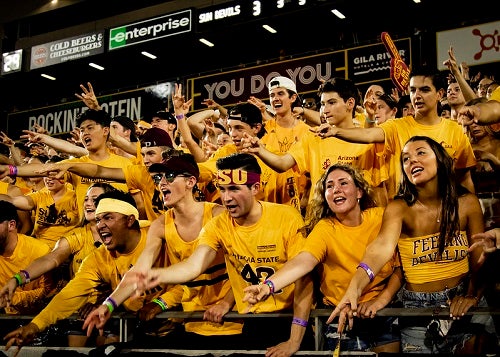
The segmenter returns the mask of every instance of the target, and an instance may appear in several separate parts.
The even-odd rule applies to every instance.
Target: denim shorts
[[[463,347],[464,343],[473,336],[473,331],[484,331],[490,333],[495,332],[492,316],[488,315],[463,316],[460,320],[443,319],[439,319],[431,317],[399,317],[401,335],[402,349],[403,353],[448,354],[453,353],[458,349]],[[419,292],[409,291],[403,288],[400,295],[404,308],[449,308],[449,302],[457,295],[464,295],[465,289],[465,284],[461,283],[453,288],[431,293],[427,292]],[[479,300],[478,306],[483,307],[488,307],[484,297]]]

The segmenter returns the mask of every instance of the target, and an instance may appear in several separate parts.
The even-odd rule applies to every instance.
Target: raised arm
[[[448,52],[449,58],[442,63],[447,66],[457,82],[464,97],[466,102],[477,97],[476,93],[471,87],[462,73],[457,62],[452,46],[450,46]]]
[[[140,255],[132,270],[146,274],[148,270],[152,267],[160,252],[161,248],[162,242],[165,238],[165,215],[161,215],[156,219],[154,220],[149,228],[147,235],[147,240],[146,245],[143,251]]]
[[[122,168],[111,168],[89,163],[73,162],[64,162],[62,163],[47,164],[38,166],[35,172],[38,174],[49,175],[60,178],[68,171],[77,175],[88,178],[98,178],[111,180],[125,183],[126,179]]]
[[[188,119],[186,116],[193,99],[186,101],[184,96],[182,94],[182,84],[175,84],[175,92],[172,98],[175,115],[177,122],[179,131],[186,146],[197,162],[203,162],[207,160],[207,156],[205,152],[196,141],[192,138],[192,130],[187,120],[190,120],[192,116]],[[204,115],[199,115],[192,121],[196,122],[200,119],[204,120]],[[205,125],[202,121],[203,129]],[[200,132],[200,139],[202,135]]]
[[[296,162],[292,155],[286,153],[282,155],[278,155],[273,153],[266,149],[257,137],[252,137],[246,133],[245,133],[242,139],[242,144],[244,149],[241,151],[252,153],[256,155],[261,158],[263,162],[274,170],[281,173],[286,171],[294,166]]]
[[[20,165],[24,164],[24,162],[21,156],[19,148],[15,147],[15,142],[3,132],[0,132],[0,142],[1,142],[9,148],[10,154],[12,160],[15,165]]]
[[[117,136],[113,127],[110,127],[110,134],[108,140],[109,143],[114,146],[120,149],[121,149],[127,153],[136,156],[137,154],[137,142],[132,142],[127,140],[121,136],[118,135]]]
[[[83,156],[88,154],[88,151],[84,148],[73,144],[65,140],[53,137],[47,134],[43,134],[28,130],[23,130],[23,134],[20,138],[27,139],[32,142],[37,142],[42,143],[49,146],[53,148],[59,152],[64,152],[71,155],[78,157]]]
[[[385,140],[385,135],[384,131],[380,127],[366,128],[340,128],[326,124],[323,124],[315,130],[312,130],[319,136],[323,138],[329,137],[333,136],[348,142],[357,143],[363,143],[367,144],[372,143],[383,143]]]

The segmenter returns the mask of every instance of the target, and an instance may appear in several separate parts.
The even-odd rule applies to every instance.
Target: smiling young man
[[[458,181],[470,191],[475,192],[470,173],[470,169],[475,166],[476,161],[472,149],[470,141],[463,129],[457,122],[443,118],[438,115],[438,105],[444,94],[445,85],[442,76],[434,70],[425,67],[412,70],[409,87],[410,97],[415,113],[414,117],[410,116],[389,120],[377,127],[371,128],[347,128],[325,124],[318,129],[318,134],[322,137],[333,136],[346,142],[363,144],[384,143],[384,150],[383,154],[389,167],[388,193],[391,200],[397,192],[397,186],[400,182],[399,157],[406,141],[411,137],[417,135],[425,135],[441,143],[454,160]]]
[[[287,152],[281,155],[273,152],[260,140],[254,137],[246,136],[242,141],[241,145],[247,151],[253,153],[273,169],[280,173],[292,169],[303,174],[309,173],[313,187],[330,165],[337,163],[350,164],[362,170],[364,178],[374,187],[381,185],[387,178],[387,174],[383,160],[377,153],[383,150],[381,146],[350,143],[334,138],[323,140],[311,133],[307,133],[298,142],[291,146]],[[329,124],[339,128],[355,128],[353,118],[356,107],[360,101],[358,89],[352,81],[337,77],[328,80],[321,84],[319,91],[319,95],[321,99],[321,113]],[[382,200],[385,195],[384,188],[380,188],[379,196]]]
[[[300,250],[304,242],[304,238],[301,232],[304,222],[299,212],[291,206],[256,200],[256,196],[260,190],[260,178],[261,170],[256,158],[252,154],[238,153],[217,160],[218,178],[218,185],[225,211],[212,219],[202,228],[198,241],[198,245],[189,258],[166,268],[148,270],[145,288],[149,289],[159,284],[180,284],[196,278],[210,266],[220,249],[224,250],[229,279],[239,313],[255,313],[288,311],[293,309],[295,319],[267,318],[263,317],[245,320],[243,331],[244,339],[240,348],[257,349],[268,348],[269,354],[291,355],[300,349],[313,349],[312,330],[307,327],[313,292],[312,282],[308,276],[303,277],[287,288],[276,291],[272,298],[250,307],[243,302],[243,288],[264,281]],[[127,299],[134,291],[137,284],[142,287],[144,273],[132,272],[122,279],[119,290],[115,290],[111,297],[119,304]],[[100,307],[89,315],[85,322],[86,326],[101,328],[108,313],[104,308]]]
[[[97,198],[96,219],[97,229],[103,244],[85,258],[74,277],[29,324],[16,329],[5,336],[7,350],[11,345],[21,346],[27,344],[39,333],[58,321],[67,318],[80,309],[98,286],[109,284],[113,290],[118,284],[125,273],[133,266],[145,247],[147,230],[150,221],[139,221],[139,215],[134,200],[130,194],[118,190],[111,192],[104,193]],[[130,300],[124,303],[124,307],[129,311],[138,311],[149,297],[142,296],[141,298]],[[158,288],[156,292],[150,291],[148,293],[158,293]]]

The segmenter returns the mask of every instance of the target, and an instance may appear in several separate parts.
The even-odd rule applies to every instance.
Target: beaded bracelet
[[[30,283],[31,280],[28,271],[24,270],[20,270],[20,274],[24,275],[24,284],[26,284]]]
[[[275,287],[274,283],[270,280],[267,279],[262,283],[268,286],[270,290],[270,295],[273,295],[275,291]]]
[[[308,325],[308,321],[295,317],[293,317],[292,324],[294,324],[299,325],[303,327],[307,327]]]
[[[371,283],[374,279],[374,274],[370,267],[365,263],[361,262],[357,267],[357,268],[361,268],[364,269],[368,276]]]
[[[177,120],[181,120],[185,118],[185,115],[183,114],[178,114],[180,115],[175,115],[175,117]]]
[[[168,308],[168,306],[166,302],[160,297],[153,299],[152,301],[161,307],[162,311],[166,311]]]
[[[13,165],[8,165],[9,171],[9,176],[15,176],[13,177],[17,176],[18,172],[18,170],[17,166]]]

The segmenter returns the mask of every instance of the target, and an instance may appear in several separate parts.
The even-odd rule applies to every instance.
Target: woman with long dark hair
[[[405,308],[438,308],[449,307],[451,320],[439,320],[428,317],[413,317],[403,316],[399,318],[403,352],[408,353],[484,353],[487,346],[474,337],[485,332],[484,336],[491,337],[494,332],[491,316],[485,315],[463,316],[472,306],[487,306],[478,279],[480,252],[467,253],[472,241],[472,235],[484,231],[483,214],[477,197],[456,183],[452,159],[441,144],[426,136],[414,136],[407,141],[399,158],[403,175],[396,198],[387,206],[378,237],[369,245],[346,293],[328,320],[340,314],[339,329],[347,318],[352,326],[352,317],[358,313],[358,301],[360,293],[372,278],[391,257],[395,247],[398,247],[406,283],[401,292],[401,298]]]

